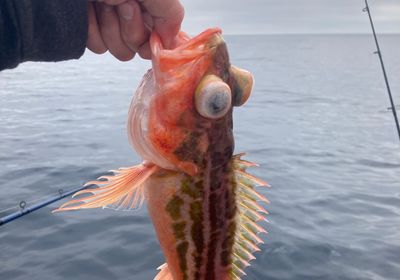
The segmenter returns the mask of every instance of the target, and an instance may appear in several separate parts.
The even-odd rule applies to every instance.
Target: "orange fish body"
[[[230,65],[228,52],[219,29],[210,29],[191,39],[182,32],[180,36],[181,44],[173,50],[164,50],[157,34],[153,33],[150,40],[153,67],[144,77],[132,101],[128,118],[128,133],[131,143],[144,161],[141,165],[114,171],[115,176],[104,176],[87,184],[97,184],[99,188],[83,190],[75,195],[81,196],[61,206],[57,211],[72,210],[85,208],[106,207],[117,209],[132,209],[138,207],[145,200],[166,260],[155,279],[169,280],[206,279],[240,279],[253,256],[253,252],[259,250],[257,244],[263,241],[256,235],[264,231],[257,222],[264,219],[266,212],[256,201],[266,199],[254,190],[254,186],[267,184],[247,173],[245,168],[256,165],[241,159],[241,155],[233,156],[234,146],[232,119],[232,107],[244,104],[251,92],[253,81],[250,73]]]

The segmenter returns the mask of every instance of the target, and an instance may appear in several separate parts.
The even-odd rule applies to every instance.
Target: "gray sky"
[[[225,34],[269,34],[292,33],[370,33],[371,29],[368,20],[367,14],[361,11],[365,5],[364,0],[181,0],[186,9],[186,17],[183,24],[183,30],[192,34],[198,33],[208,27],[217,26],[221,27]],[[369,2],[377,33],[400,33],[400,0],[370,0]]]

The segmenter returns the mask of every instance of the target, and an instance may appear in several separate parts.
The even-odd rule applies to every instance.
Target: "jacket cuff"
[[[58,61],[79,58],[85,52],[88,28],[88,14],[87,10],[88,0],[17,0],[13,2],[14,9],[13,13],[16,19],[13,19],[16,25],[18,41],[15,45],[20,50],[15,50],[19,59],[15,62],[13,66],[25,61]]]

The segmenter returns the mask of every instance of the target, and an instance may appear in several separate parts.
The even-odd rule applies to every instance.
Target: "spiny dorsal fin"
[[[269,202],[266,198],[255,190],[256,186],[269,186],[266,182],[247,173],[246,168],[259,165],[242,159],[240,158],[245,154],[238,154],[233,157],[233,167],[236,183],[236,193],[237,209],[236,222],[237,226],[235,234],[235,241],[233,247],[232,269],[231,278],[236,280],[240,280],[242,276],[247,274],[243,270],[248,266],[250,266],[249,261],[255,259],[253,253],[260,250],[258,244],[263,243],[262,239],[258,237],[258,234],[263,233],[267,233],[262,226],[257,223],[260,221],[267,221],[265,217],[268,213],[257,201]]]
[[[90,195],[71,200],[61,206],[52,212],[58,212],[72,210],[103,207],[118,210],[131,210],[136,209],[141,206],[144,200],[143,187],[143,183],[155,172],[160,168],[152,163],[144,163],[137,166],[110,171],[115,174],[111,176],[100,176],[97,181],[91,181],[85,184],[85,186],[92,185],[100,186],[97,188],[89,189],[85,189],[76,193],[72,196],[73,198],[84,194],[90,194]]]

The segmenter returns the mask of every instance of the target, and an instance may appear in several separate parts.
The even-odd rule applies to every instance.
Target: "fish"
[[[268,183],[248,173],[247,169],[258,164],[243,159],[244,153],[234,155],[234,142],[232,112],[234,106],[242,106],[248,99],[252,91],[254,80],[251,73],[230,64],[228,51],[220,28],[209,28],[193,38],[180,32],[178,47],[171,49],[164,48],[158,34],[154,31],[149,38],[152,55],[152,67],[144,76],[133,98],[129,109],[127,127],[129,139],[133,147],[143,160],[141,164],[131,167],[111,170],[112,175],[102,176],[85,184],[97,186],[77,192],[72,199],[59,207],[54,212],[103,207],[118,210],[135,210],[146,201],[149,214],[166,260],[165,264],[161,265],[154,280],[220,280],[241,279],[259,247],[263,241],[258,234],[267,233],[263,225],[268,213],[261,204],[270,202],[255,187],[269,187]]]

